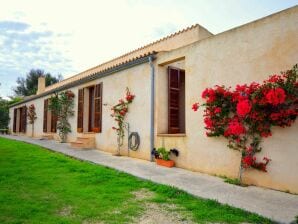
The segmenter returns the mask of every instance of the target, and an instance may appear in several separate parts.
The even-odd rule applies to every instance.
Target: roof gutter
[[[99,72],[95,73],[83,78],[72,82],[61,86],[56,88],[49,91],[44,92],[40,94],[32,96],[27,98],[22,101],[16,103],[9,106],[10,108],[42,97],[71,88],[103,77],[108,76],[113,74],[130,68],[144,63],[150,62],[150,60],[154,60],[155,59],[154,55],[156,55],[156,51],[146,56],[138,58],[134,60],[128,62],[111,68],[104,71]]]

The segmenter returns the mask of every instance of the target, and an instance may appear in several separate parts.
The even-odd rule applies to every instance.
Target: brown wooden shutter
[[[23,111],[22,116],[22,127],[23,125],[22,132],[25,133],[26,133],[27,125],[27,106],[23,106],[23,108],[22,113]]]
[[[77,132],[83,132],[83,119],[84,113],[83,115],[84,107],[84,89],[79,89],[78,92],[78,106],[77,123]]]
[[[179,121],[180,113],[179,107],[180,89],[180,69],[172,68],[174,67],[169,67],[168,70],[168,133],[172,134],[176,133],[180,133],[180,119]]]
[[[94,132],[101,132],[102,124],[102,83],[95,85],[95,89],[94,106],[94,123],[93,128],[94,126]]]
[[[20,116],[19,125],[20,123],[19,128],[19,132],[25,133],[26,132],[27,116],[27,108],[28,107],[24,106],[20,108]]]
[[[43,132],[47,132],[47,119],[48,115],[47,117],[48,111],[48,99],[45,99],[44,102],[44,110],[43,125]]]
[[[17,110],[15,107],[14,111],[13,120],[13,132],[16,132],[16,127],[17,123],[16,125],[17,119]]]
[[[52,112],[51,115],[51,132],[56,132],[57,130],[57,115],[56,114]]]

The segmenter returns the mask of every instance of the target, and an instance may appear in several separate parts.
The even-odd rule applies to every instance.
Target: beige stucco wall
[[[131,105],[130,103],[129,112],[125,120],[130,124],[130,130],[138,132],[140,136],[141,142],[139,150],[135,152],[131,150],[130,156],[148,160],[150,159],[149,141],[150,133],[150,102],[150,67],[148,63],[145,63],[103,78],[74,87],[69,89],[75,93],[74,103],[75,115],[69,119],[71,126],[71,133],[69,133],[67,141],[75,141],[77,136],[83,135],[77,133],[77,118],[78,90],[82,88],[97,84],[103,82],[103,104],[108,104],[108,106],[103,105],[102,112],[102,132],[94,135],[96,142],[96,147],[101,150],[113,153],[115,153],[117,148],[117,139],[115,131],[111,129],[115,124],[114,119],[110,116],[111,112],[111,105],[117,104],[120,98],[124,98],[127,86],[136,97]],[[33,103],[36,107],[37,120],[35,122],[35,133],[34,137],[41,137],[43,134],[43,117],[44,99],[49,98],[49,96],[33,100],[29,102],[16,106],[16,108],[26,105],[28,106]],[[120,154],[127,155],[127,134]],[[27,130],[26,135],[31,136],[31,125],[27,123]],[[10,108],[10,117],[13,118],[13,108]],[[10,127],[12,130],[13,119],[10,119]],[[57,134],[54,139],[58,139]],[[87,118],[84,122],[88,122]],[[48,120],[50,121],[50,115]]]
[[[129,112],[127,115],[126,120],[130,125],[130,129],[139,133],[141,141],[141,144],[139,150],[135,152],[131,151],[130,156],[148,160],[150,159],[149,140],[150,122],[149,118],[150,114],[150,67],[148,63],[145,63],[103,78],[92,81],[71,89],[77,97],[78,89],[101,83],[103,83],[103,104],[109,104],[102,107],[102,132],[95,135],[96,143],[96,147],[101,150],[113,153],[115,153],[117,148],[117,139],[116,132],[111,128],[116,125],[114,119],[110,116],[111,112],[111,105],[117,104],[119,99],[124,98],[126,89],[127,86],[136,97],[133,102],[129,107]],[[77,112],[75,116],[71,118],[72,132],[69,136],[69,140],[74,140],[77,136]],[[127,155],[127,135],[126,133],[124,144],[120,154]],[[75,110],[77,111],[77,98],[75,98]]]
[[[42,113],[42,116],[38,116],[36,120],[35,119],[34,130],[35,128],[34,132],[36,137],[41,136],[42,130],[43,132],[43,102],[42,98],[38,99],[37,98],[34,102],[35,106],[37,106],[36,109],[36,113],[38,114]],[[13,128],[13,122],[14,112],[14,108],[18,108],[22,107],[26,105],[28,107],[33,103],[31,102],[27,102],[22,104],[21,104],[9,109],[10,122],[9,123],[9,128],[12,132]],[[27,119],[27,125],[26,132],[24,135],[31,136],[32,132],[32,125],[30,124],[29,123]],[[19,121],[17,118],[17,133],[18,131],[18,127]],[[23,133],[18,133],[21,134],[23,135]],[[42,104],[41,104],[41,100],[42,100]]]
[[[157,109],[156,124],[158,133],[160,122],[164,117],[160,112],[166,103],[166,92],[159,89],[167,86],[164,69],[169,61],[185,57],[186,83],[186,137],[157,137],[156,146],[159,147],[164,144],[168,148],[178,148],[182,154],[176,160],[177,166],[207,173],[232,177],[237,177],[240,160],[239,152],[226,148],[227,142],[224,138],[207,138],[205,134],[202,109],[196,113],[191,110],[192,104],[198,101],[202,103],[201,92],[207,87],[211,87],[217,84],[229,86],[234,86],[240,83],[261,82],[270,75],[291,68],[298,60],[298,6],[291,9],[212,37],[198,42],[189,46],[158,55],[157,61],[159,74],[156,76],[163,76],[158,78]],[[298,143],[296,139],[298,131],[298,121],[290,128],[274,128],[272,137],[263,140],[263,152],[259,155],[260,159],[265,155],[273,160],[268,166],[268,173],[253,171],[247,171],[244,175],[244,181],[251,184],[298,193],[298,180],[297,176],[298,166]]]

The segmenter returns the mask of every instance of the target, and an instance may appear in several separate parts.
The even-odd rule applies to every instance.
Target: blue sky
[[[61,73],[65,78],[94,66],[174,32],[197,23],[203,26],[213,33],[216,34],[232,28],[296,5],[298,1],[290,0],[195,0],[111,0],[107,1],[95,0],[81,0],[71,1],[51,0],[45,1],[28,0],[24,1],[10,0],[1,2],[0,15],[0,96],[5,97],[13,94],[12,88],[15,84],[17,77],[26,75],[31,68],[39,68],[56,75]]]

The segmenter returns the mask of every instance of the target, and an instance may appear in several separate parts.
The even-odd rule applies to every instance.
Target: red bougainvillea
[[[202,98],[206,101],[202,105],[204,108],[204,120],[207,137],[223,136],[229,140],[228,147],[241,151],[242,156],[241,160],[240,179],[241,177],[241,170],[249,168],[255,168],[267,172],[266,166],[271,161],[266,156],[259,162],[254,154],[261,151],[260,143],[262,138],[272,136],[271,130],[272,126],[278,126],[282,127],[291,126],[296,119],[298,112],[298,81],[297,83],[298,71],[296,64],[292,69],[277,75],[270,76],[269,79],[260,84],[254,82],[248,85],[237,85],[235,90],[221,86],[216,86],[213,88],[206,88],[202,93]],[[193,103],[192,110],[197,111],[199,107],[199,103]]]
[[[117,127],[112,127],[112,129],[116,131],[117,135],[118,151],[119,151],[121,146],[123,145],[124,131],[124,121],[125,117],[128,112],[128,107],[133,101],[135,97],[129,90],[130,89],[126,88],[126,94],[124,98],[125,99],[120,99],[118,103],[111,108],[112,111],[111,116],[113,117],[117,124]]]
[[[237,103],[237,113],[240,117],[244,117],[250,112],[252,107],[250,101],[247,99],[243,100],[242,100]]]

